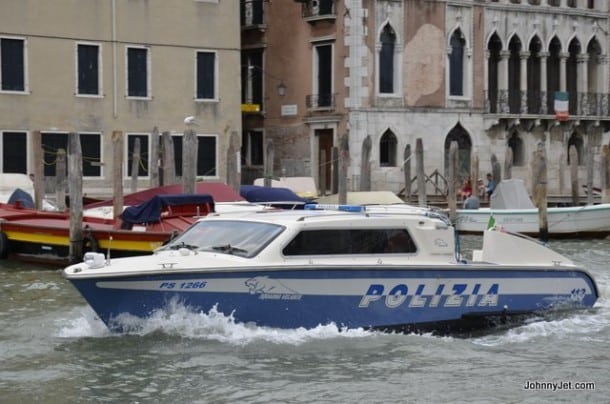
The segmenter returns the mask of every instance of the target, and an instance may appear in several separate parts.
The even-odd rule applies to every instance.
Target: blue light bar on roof
[[[329,204],[305,204],[303,209],[310,210],[332,210],[348,212],[364,212],[366,207],[359,205],[351,205]]]

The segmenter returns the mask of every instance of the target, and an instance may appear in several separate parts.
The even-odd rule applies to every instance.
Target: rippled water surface
[[[201,403],[247,402],[252,403],[283,402],[368,402],[381,403],[412,402],[530,402],[608,402],[610,365],[610,240],[565,240],[551,242],[550,246],[585,266],[597,281],[601,296],[594,310],[535,320],[514,328],[492,331],[468,338],[386,334],[354,330],[340,333],[334,326],[319,327],[313,330],[283,330],[246,327],[216,313],[198,314],[179,308],[146,321],[137,333],[122,335],[110,334],[58,270],[5,261],[0,263],[0,402],[15,403],[35,402],[58,403],[89,402],[146,403],[194,402]],[[480,237],[463,237],[462,246],[466,251],[478,245]],[[584,390],[565,389],[578,382],[595,383]],[[550,383],[564,382],[564,389],[552,392]],[[539,389],[525,389],[526,384],[537,382]]]

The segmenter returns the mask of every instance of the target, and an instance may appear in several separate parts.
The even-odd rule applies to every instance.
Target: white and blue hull
[[[494,268],[488,265],[460,267],[375,267],[284,267],[243,270],[233,269],[190,271],[167,271],[145,274],[71,277],[71,281],[106,325],[112,330],[121,331],[124,326],[115,319],[125,313],[144,318],[176,301],[196,311],[206,313],[214,308],[239,322],[279,328],[313,327],[333,323],[339,327],[377,329],[458,331],[469,327],[473,320],[484,320],[493,317],[540,313],[549,310],[592,307],[598,296],[595,283],[585,271],[573,268],[543,270],[539,268]]]
[[[550,236],[558,237],[579,236],[600,236],[604,237],[610,234],[610,204],[602,204],[573,207],[547,207],[547,229]],[[496,209],[482,208],[480,209],[458,209],[455,225],[458,231],[465,233],[483,233],[488,227],[490,217],[494,216],[495,224],[511,232],[533,235],[537,235],[540,231],[539,214],[538,209]]]

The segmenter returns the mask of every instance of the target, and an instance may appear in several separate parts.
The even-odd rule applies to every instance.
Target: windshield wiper
[[[188,244],[186,244],[183,240],[182,242],[170,245],[169,248],[175,250],[177,250],[181,248],[185,248],[191,250],[195,250],[199,249],[199,246]]]
[[[240,254],[244,254],[248,252],[247,250],[236,247],[231,246],[230,244],[225,244],[227,245],[212,246],[211,249],[222,252],[230,254],[236,254],[234,253]]]

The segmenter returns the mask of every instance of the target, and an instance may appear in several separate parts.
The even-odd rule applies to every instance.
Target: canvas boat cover
[[[203,194],[170,194],[168,195],[156,195],[146,202],[138,205],[128,207],[122,213],[121,218],[124,222],[133,224],[150,223],[155,223],[161,221],[161,214],[166,206],[201,205],[210,204],[213,209],[214,201],[211,195]]]
[[[506,180],[502,180],[496,187],[490,198],[490,207],[492,210],[503,209],[535,209],[535,206],[532,202],[526,189],[524,181],[520,179],[508,179]]]
[[[7,203],[10,204],[15,205],[19,204],[21,207],[34,209],[35,205],[32,197],[29,193],[17,187],[13,192],[9,198]]]
[[[197,182],[195,185],[195,194],[202,194],[211,195],[215,202],[233,202],[244,201],[244,198],[239,195],[236,191],[225,183],[217,182],[209,182]],[[123,199],[123,205],[130,206],[144,203],[156,195],[173,195],[183,193],[183,186],[180,184],[169,185],[151,188],[133,193],[125,195]],[[89,209],[104,206],[112,206],[114,200],[110,199],[93,203],[87,204],[84,209]]]
[[[304,204],[309,202],[309,200],[302,198],[288,188],[274,187],[268,187],[253,185],[242,185],[240,188],[240,195],[248,201],[254,203],[260,203],[269,204],[273,206],[284,208],[293,208],[297,205],[303,206]]]

